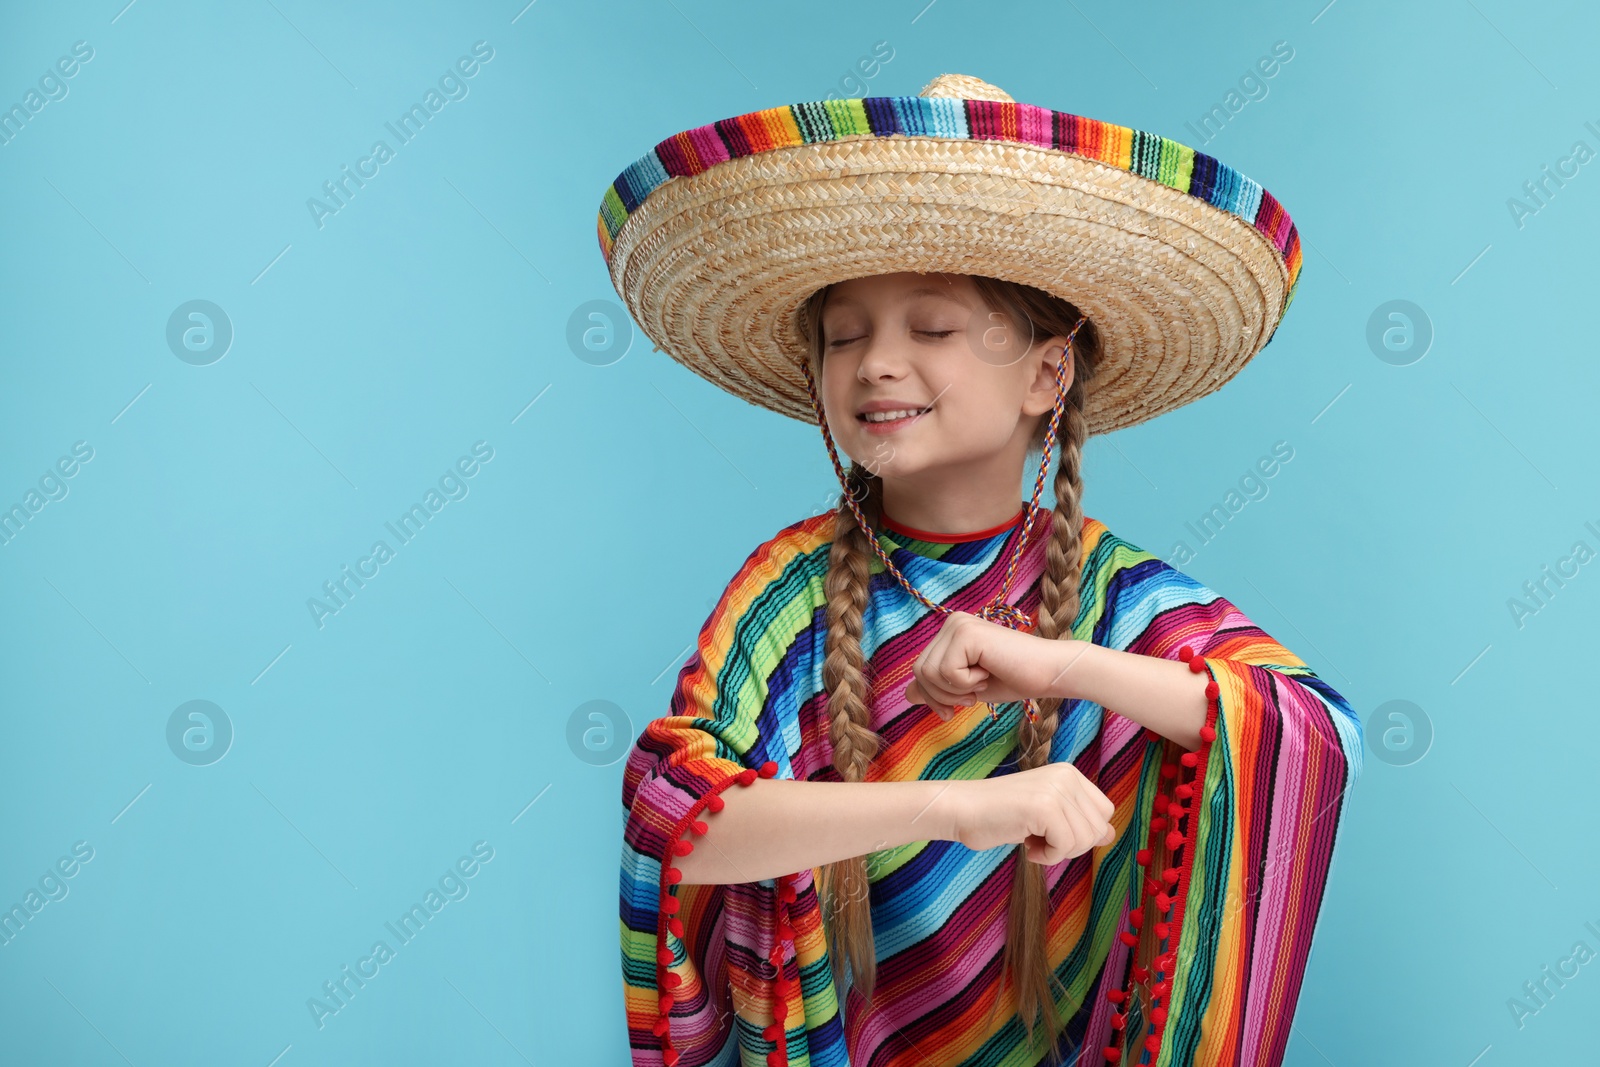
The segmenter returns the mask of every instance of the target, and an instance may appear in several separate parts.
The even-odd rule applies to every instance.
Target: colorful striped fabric
[[[971,850],[955,841],[920,842],[868,856],[878,980],[870,1012],[854,988],[834,988],[812,872],[728,886],[677,883],[673,846],[730,785],[760,776],[834,782],[821,669],[826,619],[823,592],[834,512],[788,526],[749,555],[704,624],[665,714],[646,725],[624,764],[620,927],[626,1015],[634,1067],[783,1064],[816,1067],[1032,1067],[1045,1057],[1027,1050],[1012,988],[999,973],[1015,849]],[[1107,995],[1141,967],[1172,979],[1169,1011],[1152,1056],[1140,1042],[1152,1031],[1136,1006],[1125,1015],[1123,1065],[1276,1065],[1282,1062],[1349,788],[1361,769],[1360,720],[1343,697],[1224,598],[1088,517],[1083,524],[1082,602],[1074,636],[1109,647],[1174,660],[1190,645],[1218,686],[1216,730],[1195,810],[1199,815],[1175,945],[1147,933],[1132,949],[1120,937],[1140,889],[1136,850],[1143,848],[1162,766],[1183,749],[1091,701],[1063,702],[1051,759],[1071,761],[1115,803],[1116,841],[1044,870],[1053,903],[1048,953],[1058,979],[1078,1005],[1061,1040],[1062,1062],[1102,1067],[1104,1047],[1120,1045]],[[981,778],[1014,771],[1020,702],[968,710],[947,723],[904,697],[912,662],[943,622],[898,586],[874,556],[863,643],[871,662],[873,724],[882,739],[871,780]],[[925,596],[955,610],[976,611],[999,590],[1021,521],[945,544],[881,530],[885,551]],[[1046,541],[1034,534],[1014,582],[1014,603],[1034,613]],[[1174,950],[1170,975],[1154,962]],[[774,1009],[784,1006],[780,1052]],[[1049,510],[1041,510],[1034,529],[1048,529]]]
[[[609,264],[614,240],[630,214],[656,187],[671,178],[695,175],[720,162],[773,149],[858,136],[919,136],[949,139],[998,140],[1073,153],[1153,180],[1239,216],[1270,239],[1286,264],[1289,280],[1283,313],[1294,298],[1303,258],[1299,233],[1282,204],[1258,183],[1211,156],[1157,134],[1024,103],[939,97],[898,96],[857,98],[793,104],[747,113],[674,134],[624,170],[605,192],[598,214],[597,232],[602,254]]]

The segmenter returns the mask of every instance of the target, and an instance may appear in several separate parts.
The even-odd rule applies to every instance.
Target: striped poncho
[[[749,555],[703,626],[664,716],[647,723],[624,764],[620,926],[626,1016],[633,1064],[1030,1067],[1047,1060],[1028,1050],[1012,984],[1000,968],[1016,847],[975,851],[953,841],[920,842],[868,855],[878,976],[870,1009],[855,988],[835,989],[812,870],[744,884],[683,884],[672,860],[707,831],[702,812],[720,810],[723,790],[762,777],[840,782],[833,767],[822,673],[826,618],[823,590],[835,512],[788,526]],[[1210,672],[1215,739],[1203,747],[1180,860],[1140,851],[1156,845],[1181,747],[1086,699],[1063,701],[1050,760],[1070,760],[1114,802],[1115,841],[1044,869],[1052,901],[1047,954],[1057,979],[1058,1013],[1070,1020],[1060,1040],[1061,1062],[1101,1067],[1116,1051],[1122,1065],[1277,1065],[1283,1057],[1349,786],[1360,771],[1361,728],[1349,702],[1223,597],[1085,517],[1077,639],[1172,660],[1188,645],[1191,669]],[[1016,771],[1020,701],[958,712],[949,723],[904,697],[913,662],[945,620],[912,598],[870,553],[872,576],[862,629],[874,727],[882,740],[869,779],[979,778]],[[996,595],[1023,525],[1019,519],[991,530],[939,538],[886,521],[878,532],[886,553],[925,597],[952,609],[975,612]],[[1012,603],[1035,614],[1051,513],[1041,508],[1012,586]],[[1133,932],[1129,916],[1172,862],[1182,866],[1169,929]],[[1147,1010],[1148,992],[1118,1007],[1130,979],[1147,990],[1165,980],[1160,1012]]]

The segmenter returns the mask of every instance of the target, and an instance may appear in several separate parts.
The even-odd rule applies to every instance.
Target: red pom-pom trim
[[[683,836],[690,831],[702,835],[708,833],[709,825],[697,817],[702,810],[721,811],[726,803],[719,794],[732,784],[749,785],[759,776],[772,778],[779,770],[775,761],[767,760],[757,769],[746,768],[730,775],[700,797],[680,819],[670,836],[662,866],[656,957],[659,968],[670,968],[675,955],[665,945],[665,936],[685,937],[685,929],[681,919],[675,916],[682,906],[669,887],[682,881],[682,870],[670,865],[670,857],[686,855],[693,851],[694,844]],[[672,1067],[678,1062],[680,1053],[670,1046],[670,1029],[666,1019],[675,1001],[671,992],[661,992],[658,1001],[659,1018],[652,1031],[662,1039],[662,1064]],[[658,988],[675,989],[683,983],[683,977],[666,969],[660,973]],[[787,1062],[780,1036],[779,1048],[773,1054],[779,1067]],[[780,913],[778,926],[792,937],[794,931]],[[774,987],[781,994],[787,991],[781,973]],[[786,886],[789,901],[794,899],[792,887]]]
[[[1170,1011],[1166,1002],[1172,988],[1178,938],[1194,847],[1185,847],[1198,832],[1198,819],[1188,819],[1187,830],[1179,830],[1180,821],[1194,814],[1194,804],[1183,803],[1201,795],[1202,763],[1216,734],[1217,682],[1207,679],[1207,717],[1200,730],[1201,748],[1181,754],[1176,763],[1162,763],[1159,769],[1160,779],[1174,780],[1170,797],[1159,791],[1153,800],[1148,845],[1135,853],[1141,867],[1149,868],[1158,841],[1175,854],[1182,849],[1183,861],[1162,871],[1160,884],[1147,873],[1141,876],[1144,892],[1162,920],[1154,923],[1154,937],[1174,946],[1150,961],[1162,979],[1151,988],[1153,1030],[1142,1044],[1150,1052],[1159,1055],[1162,1029]],[[1151,970],[1132,962],[1126,989],[1107,991],[1107,999],[1118,1007],[1132,1003],[1133,986],[1151,979]],[[1179,655],[1196,674],[1207,670],[1206,660],[1185,645]],[[1137,954],[1139,938],[1130,932],[1119,932],[1119,939]],[[1130,925],[1135,932],[1142,927],[1143,909],[1129,910]],[[1113,1029],[1126,1025],[1126,1014],[1113,1014]],[[1104,1050],[1108,1060],[1116,1062],[1119,1056],[1115,1047]],[[1182,782],[1181,768],[1196,769],[1188,782]]]

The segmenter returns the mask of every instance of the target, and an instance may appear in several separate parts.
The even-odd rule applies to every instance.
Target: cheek
[[[818,396],[830,426],[830,430],[836,437],[848,434],[856,427],[853,411],[850,369],[844,359],[831,355],[825,358],[821,376],[817,383]]]
[[[823,363],[820,377],[817,381],[817,390],[826,410],[835,413],[843,411],[848,402],[848,375],[841,366],[841,362],[834,357],[827,357]]]

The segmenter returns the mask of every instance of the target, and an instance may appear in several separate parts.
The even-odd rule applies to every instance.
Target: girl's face
[[[1040,418],[1048,419],[1055,397],[1054,367],[1066,338],[1021,338],[1001,314],[987,309],[969,276],[905,272],[854,279],[833,285],[821,315],[824,342],[820,391],[830,432],[840,448],[875,475],[898,479],[940,473],[1015,478]],[[1072,384],[1070,366],[1064,384]]]

